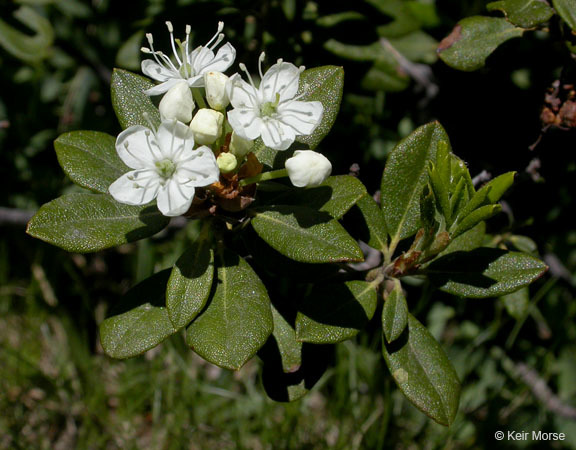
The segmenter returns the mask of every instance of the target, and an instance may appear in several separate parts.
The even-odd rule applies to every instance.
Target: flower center
[[[276,98],[275,102],[267,102],[263,103],[260,107],[260,111],[261,115],[262,116],[266,117],[271,116],[276,113],[280,100],[280,94],[276,92]]]
[[[194,72],[192,67],[189,63],[185,62],[184,62],[179,69],[179,73],[181,77],[186,79],[190,77],[192,77]]]
[[[171,178],[174,173],[176,169],[176,164],[169,159],[164,159],[155,163],[158,173],[162,178],[166,179]]]

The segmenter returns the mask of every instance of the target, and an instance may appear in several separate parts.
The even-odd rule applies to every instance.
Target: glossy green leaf
[[[100,193],[108,193],[108,187],[118,178],[130,170],[119,157],[115,148],[115,138],[105,133],[90,131],[74,131],[60,135],[54,144],[59,163],[63,169],[73,182],[78,185]]]
[[[309,294],[303,300],[299,307],[299,311],[296,320],[296,332],[298,340],[306,342],[319,344],[336,343],[349,339],[357,334],[364,328],[375,312],[377,301],[376,287],[371,283],[363,281],[349,281],[344,283],[325,285],[316,285]]]
[[[458,408],[460,392],[460,384],[456,373],[444,350],[421,323],[409,314],[408,319],[408,325],[401,337],[390,344],[383,342],[383,354],[389,369],[396,383],[408,400],[424,413],[440,424],[448,426],[454,421]]]
[[[273,336],[277,343],[282,362],[282,368],[284,373],[291,373],[295,372],[299,369],[301,364],[302,342],[297,340],[296,332],[294,328],[282,315],[276,308],[272,307],[273,320],[274,326]]]
[[[453,252],[464,251],[469,251],[481,247],[484,243],[484,241],[486,226],[485,222],[480,222],[476,226],[453,239],[448,246],[439,256],[443,256]]]
[[[458,23],[450,35],[439,44],[438,51],[440,58],[448,65],[456,69],[466,71],[474,71],[484,66],[487,57],[493,53],[498,46],[510,39],[522,36],[524,30],[513,25],[503,18],[498,18],[478,16],[472,16],[464,19]]]
[[[517,26],[524,28],[533,28],[548,21],[554,15],[554,11],[548,4],[541,0],[501,0],[487,4],[488,11],[500,10],[504,13],[508,21]]]
[[[214,256],[207,240],[195,242],[178,260],[172,270],[167,288],[166,304],[170,319],[176,328],[181,328],[186,326],[195,318],[205,305],[211,291],[214,271]]]
[[[169,218],[162,215],[155,205],[135,206],[127,205],[116,202],[111,196],[103,194],[76,193],[62,196],[42,206],[28,224],[27,233],[35,237],[69,251],[82,253],[96,251],[145,238],[151,236],[164,228],[169,223]]]
[[[141,125],[150,128],[150,123],[157,127],[160,123],[160,114],[158,108],[155,107],[150,97],[143,92],[155,85],[152,81],[146,78],[128,71],[120,69],[114,69],[112,76],[111,85],[112,104],[117,117],[123,130],[133,125]]]
[[[356,224],[362,229],[359,237],[370,246],[376,250],[383,251],[387,246],[387,233],[386,224],[383,213],[381,209],[372,196],[366,195],[359,200],[356,204],[360,213],[361,217],[356,220]]]
[[[513,184],[516,172],[507,172],[495,178],[487,183],[486,186],[490,187],[487,197],[487,201],[490,203],[495,203],[499,201],[504,194]]]
[[[540,260],[532,256],[522,253],[482,247],[468,252],[453,252],[436,260],[427,267],[426,272],[430,278],[441,290],[461,297],[478,298],[496,297],[511,293],[522,287],[526,286],[537,279],[547,270],[547,266]]]
[[[136,356],[156,346],[168,337],[177,331],[170,320],[164,304],[166,285],[170,271],[165,270],[156,274],[137,285],[126,294],[119,305],[114,307],[110,315],[100,325],[100,338],[103,349],[108,356],[121,359]]]
[[[264,344],[273,330],[273,320],[269,298],[263,283],[245,260],[226,249],[222,249],[216,256],[217,278],[213,292],[203,312],[188,326],[186,339],[189,346],[204,359],[223,368],[240,369]]]
[[[556,11],[560,16],[570,27],[574,31],[576,31],[576,0],[552,0],[552,5]]]
[[[322,119],[320,123],[311,135],[297,137],[297,141],[307,145],[310,149],[314,149],[329,132],[333,125],[340,108],[343,90],[344,76],[344,71],[342,67],[332,66],[323,66],[306,70],[301,74],[298,94],[304,94],[300,101],[320,101],[324,107]]]
[[[387,226],[388,233],[395,239],[402,239],[413,235],[420,226],[420,197],[428,178],[427,170],[429,161],[435,161],[437,149],[439,142],[448,142],[448,136],[439,123],[434,122],[420,127],[403,140],[398,143],[389,156],[382,178],[381,187],[381,202]]]
[[[36,33],[32,36],[21,32],[10,25],[0,18],[0,44],[4,49],[15,57],[27,62],[37,62],[49,56],[49,52],[54,40],[54,31],[49,21],[43,16],[37,13],[33,8],[26,6],[22,6],[12,14],[20,22]]]
[[[261,208],[252,210],[255,214],[251,222],[255,230],[261,238],[277,251],[293,260],[306,263],[349,262],[363,260],[363,254],[357,243],[335,219],[325,212],[320,212],[307,207],[286,205]]]
[[[390,343],[398,339],[405,329],[408,323],[408,307],[400,282],[396,279],[395,287],[385,300],[382,312],[382,324],[384,337],[387,343]]]
[[[459,221],[457,226],[451,235],[454,238],[458,236],[472,228],[482,221],[485,221],[497,214],[502,210],[502,206],[498,204],[494,205],[486,205],[479,208],[475,210]]]
[[[358,178],[347,175],[342,175],[338,176],[331,176],[320,185],[316,187],[303,189],[291,190],[284,196],[278,197],[277,203],[297,204],[302,205],[321,212],[326,212],[336,219],[339,219],[363,197],[367,194],[366,188]]]

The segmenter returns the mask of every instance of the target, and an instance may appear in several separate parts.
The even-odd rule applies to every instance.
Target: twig
[[[23,225],[27,224],[35,212],[33,211],[17,209],[16,208],[0,207],[0,226],[5,225]]]

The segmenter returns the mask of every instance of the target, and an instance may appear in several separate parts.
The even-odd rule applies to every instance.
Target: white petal
[[[236,108],[233,110],[228,112],[228,120],[234,131],[237,134],[244,139],[253,140],[260,136],[263,128],[263,122],[261,118],[256,115],[253,109],[249,108]]]
[[[298,90],[300,71],[297,67],[290,63],[282,62],[273,65],[264,75],[260,85],[259,89],[262,94],[264,101],[272,102],[276,102],[276,94],[280,94],[280,101],[285,101],[294,98]]]
[[[258,93],[250,84],[241,79],[240,74],[234,74],[230,79],[226,87],[229,99],[234,108],[252,108],[257,109],[259,108]]]
[[[190,207],[195,193],[195,189],[193,186],[180,183],[173,178],[166,182],[166,184],[159,189],[157,197],[157,206],[163,215],[173,217],[183,215]]]
[[[235,59],[236,55],[236,50],[230,43],[226,43],[218,50],[215,57],[209,64],[202,67],[202,73],[210,71],[214,71],[223,72],[227,70],[233,63]]]
[[[144,91],[145,95],[151,96],[160,95],[165,93],[180,82],[183,80],[180,78],[171,78],[171,79],[151,88]]]
[[[155,61],[150,59],[142,61],[141,66],[142,71],[144,74],[157,81],[164,82],[174,78],[181,78],[179,74],[173,70],[159,64]]]
[[[203,69],[207,66],[211,64],[215,57],[213,51],[206,47],[201,46],[193,50],[190,54],[190,63],[192,67],[193,73],[192,75],[196,76],[201,74]]]
[[[312,133],[321,121],[323,114],[323,106],[321,102],[315,101],[311,102],[295,101],[290,101],[279,105],[277,112],[279,116],[278,119],[285,124],[293,128],[297,135],[308,135]]]
[[[134,125],[121,132],[117,138],[116,143],[116,149],[119,156],[125,164],[134,169],[154,168],[154,164],[160,154],[154,135],[148,128],[140,125]]]
[[[160,178],[154,170],[148,169],[138,170],[129,172],[123,175],[115,181],[109,187],[109,191],[113,198],[119,202],[130,205],[143,205],[148,203],[156,197],[159,186]]]
[[[295,139],[296,134],[292,128],[274,119],[269,119],[263,122],[263,126],[261,132],[262,140],[266,146],[276,150],[284,150],[288,149]]]
[[[214,154],[210,148],[206,146],[202,146],[193,151],[191,157],[184,161],[180,161],[174,176],[179,182],[192,186],[200,187],[209,185],[219,180],[219,176],[220,172]]]
[[[169,159],[176,163],[182,156],[191,152],[194,146],[194,142],[193,133],[186,124],[173,120],[164,120],[159,127],[157,133],[157,137],[162,153],[162,159]]]

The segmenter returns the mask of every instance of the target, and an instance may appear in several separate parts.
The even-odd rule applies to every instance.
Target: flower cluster
[[[298,136],[311,135],[315,130],[323,117],[323,104],[317,101],[305,101],[306,89],[300,87],[300,77],[304,69],[280,59],[263,74],[262,65],[266,56],[262,53],[257,63],[261,82],[255,83],[245,64],[239,63],[240,70],[246,74],[247,82],[237,72],[229,77],[223,73],[231,67],[236,57],[236,51],[230,43],[224,43],[223,23],[219,22],[217,32],[205,45],[192,49],[190,25],[186,26],[184,42],[175,38],[172,24],[167,22],[172,51],[171,57],[155,49],[153,35],[147,34],[148,47],[142,48],[142,52],[154,58],[142,61],[142,73],[160,83],[144,92],[150,96],[163,95],[159,103],[161,124],[156,131],[153,127],[131,126],[118,136],[116,146],[119,156],[132,170],[115,181],[109,188],[111,195],[119,202],[140,206],[156,199],[159,210],[166,216],[184,215],[191,206],[198,187],[229,200],[241,194],[245,181],[258,182],[262,166],[251,151],[257,138],[261,138],[265,146],[278,151],[288,150]],[[286,168],[273,175],[270,171],[267,179],[288,175],[294,185],[300,187],[316,186],[324,181],[331,173],[331,164],[325,157],[310,150],[296,151],[293,157],[287,160]]]

